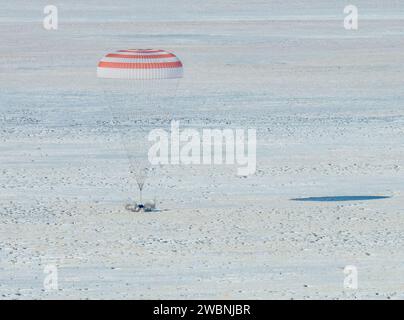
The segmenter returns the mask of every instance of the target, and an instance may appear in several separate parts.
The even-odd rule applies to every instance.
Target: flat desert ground
[[[404,299],[404,4],[399,1],[354,1],[359,10],[359,30],[344,30],[343,4],[336,1],[184,1],[58,1],[59,30],[45,30],[42,24],[45,2],[16,0],[3,5],[0,16],[0,298],[5,299],[382,299]],[[239,177],[233,165],[167,165],[156,168],[146,182],[144,197],[157,199],[160,212],[136,213],[125,211],[124,204],[138,195],[120,139],[110,125],[110,118],[103,91],[96,79],[96,63],[105,53],[122,48],[162,48],[176,53],[183,63],[185,72],[175,98],[155,107],[137,106],[136,120],[143,133],[158,128],[169,129],[169,120],[179,120],[183,128],[252,128],[257,130],[257,171],[248,177]],[[43,286],[48,265],[58,267],[58,290],[48,290]],[[345,266],[354,266],[358,273],[358,288],[344,288]],[[313,197],[310,202],[292,200]]]

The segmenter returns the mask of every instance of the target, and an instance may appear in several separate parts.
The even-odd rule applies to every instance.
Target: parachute
[[[155,115],[158,108],[162,106],[167,99],[175,96],[179,82],[183,75],[183,64],[176,55],[167,51],[158,49],[126,49],[107,54],[98,62],[97,75],[103,88],[107,103],[113,117],[113,123],[119,134],[130,164],[130,170],[134,175],[140,192],[140,201],[142,205],[142,193],[150,168],[148,157],[148,148],[147,133],[153,128],[148,128],[151,123],[150,119]]]

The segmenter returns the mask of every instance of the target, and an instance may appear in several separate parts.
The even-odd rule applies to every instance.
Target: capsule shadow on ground
[[[291,199],[289,200],[296,201],[304,201],[323,202],[327,202],[348,201],[360,201],[375,200],[391,198],[390,196],[328,196],[324,197],[316,197],[296,198]]]

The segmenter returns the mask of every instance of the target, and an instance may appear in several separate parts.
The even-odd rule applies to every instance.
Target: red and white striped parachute
[[[126,50],[119,50],[113,53],[109,53],[102,58],[98,64],[97,71],[97,76],[100,78],[129,79],[137,80],[172,79],[182,78],[183,74],[183,65],[176,55],[173,54],[164,50],[148,49],[128,49]]]

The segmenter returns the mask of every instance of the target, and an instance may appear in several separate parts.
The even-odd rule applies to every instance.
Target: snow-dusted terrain
[[[359,10],[359,31],[350,31],[343,28],[344,4],[339,1],[212,1],[117,1],[58,1],[59,30],[47,32],[42,25],[44,1],[16,1],[1,4],[0,21],[0,299],[94,298],[194,298],[198,299],[339,298],[404,298],[404,80],[404,4],[400,1],[354,1]],[[183,128],[253,128],[257,130],[257,170],[254,176],[238,177],[234,166],[163,166],[154,170],[147,182],[144,193],[146,198],[157,198],[161,213],[132,213],[124,210],[125,203],[137,196],[136,182],[130,173],[126,156],[119,138],[111,127],[111,118],[103,91],[96,77],[96,63],[107,52],[120,48],[165,48],[176,53],[184,63],[185,75],[179,86],[176,98],[154,108],[138,106],[138,121],[145,132],[157,128],[169,129],[170,119],[179,120]],[[58,267],[58,290],[45,290],[43,283],[47,264]],[[358,290],[344,288],[344,268],[349,264],[358,269]],[[334,198],[347,201],[296,201],[292,198],[382,196],[387,198],[369,200]]]

